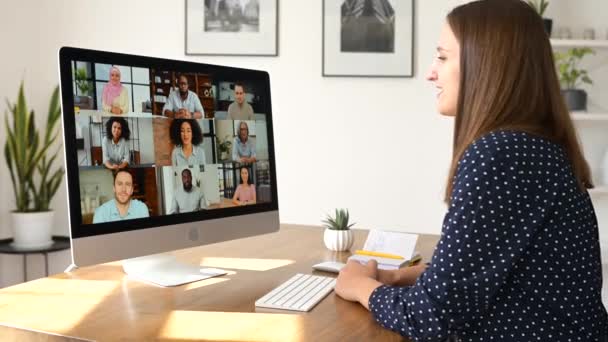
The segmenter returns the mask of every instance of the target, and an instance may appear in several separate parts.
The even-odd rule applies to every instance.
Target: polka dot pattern
[[[454,180],[450,206],[444,219],[441,237],[435,250],[431,264],[412,287],[381,286],[370,295],[369,306],[374,317],[382,326],[418,341],[435,341],[450,338],[457,341],[605,341],[608,334],[608,316],[601,300],[602,278],[597,219],[588,193],[579,191],[571,166],[563,149],[550,141],[523,132],[497,131],[486,135],[471,144],[460,159]]]

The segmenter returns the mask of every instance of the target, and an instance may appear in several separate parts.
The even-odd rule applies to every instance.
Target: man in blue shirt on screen
[[[189,119],[201,119],[204,115],[204,109],[196,92],[194,92],[189,90],[189,79],[184,75],[180,75],[178,78],[178,90],[170,93],[163,108],[164,115],[172,118]]]
[[[139,218],[144,218],[149,216],[149,211],[146,205],[142,202],[131,198],[133,191],[133,176],[129,171],[122,169],[117,172],[114,176],[114,181],[113,190],[115,198],[105,203],[96,209],[94,214],[93,223],[99,223]]]

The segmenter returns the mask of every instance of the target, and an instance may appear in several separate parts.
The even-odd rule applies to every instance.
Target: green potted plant
[[[355,223],[349,224],[349,213],[347,209],[335,209],[335,216],[327,215],[326,219],[322,221],[325,228],[324,235],[324,242],[327,248],[333,251],[344,251],[348,250],[352,247],[354,240],[354,234],[350,229]]]
[[[565,52],[555,52],[555,57],[559,78],[562,88],[562,93],[569,110],[573,111],[580,110],[586,110],[587,106],[587,93],[582,89],[578,88],[582,83],[589,84],[593,83],[588,74],[587,70],[582,69],[578,66],[584,56],[595,53],[593,49],[585,47],[586,48],[572,48]]]
[[[52,244],[52,234],[53,212],[50,208],[50,203],[61,183],[65,171],[60,167],[54,168],[53,165],[59,155],[59,147],[54,153],[48,154],[49,150],[58,138],[56,127],[61,114],[59,103],[59,90],[57,86],[51,97],[45,131],[42,137],[36,127],[34,111],[28,109],[24,93],[24,87],[22,82],[16,103],[12,104],[7,101],[9,109],[5,114],[5,126],[7,138],[4,148],[4,155],[8,168],[16,203],[16,208],[12,213],[12,225],[14,241],[14,246],[25,249],[32,248],[39,248]]]
[[[229,139],[228,135],[222,140],[216,137],[217,141],[218,150],[220,154],[220,160],[224,161],[225,160],[229,159],[230,149],[232,145],[232,143]]]
[[[92,88],[92,84],[88,79],[87,72],[85,68],[78,68],[75,73],[75,84],[79,91],[79,95],[75,95],[75,104],[82,107],[85,106],[92,106],[92,98],[90,95]]]
[[[551,36],[552,28],[552,19],[544,18],[543,16],[549,4],[549,2],[545,0],[528,0],[527,2],[543,19],[543,23],[548,36]]]

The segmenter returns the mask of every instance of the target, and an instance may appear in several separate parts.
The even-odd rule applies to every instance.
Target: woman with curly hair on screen
[[[200,126],[196,120],[192,119],[175,119],[172,123],[170,129],[170,137],[172,142],[175,146],[171,154],[172,166],[189,166],[206,164],[205,153],[202,142],[203,142],[203,134]]]
[[[121,117],[110,117],[105,125],[105,138],[103,138],[102,144],[103,164],[109,169],[113,170],[122,169],[128,166],[130,158],[129,148],[130,130],[127,121]]]

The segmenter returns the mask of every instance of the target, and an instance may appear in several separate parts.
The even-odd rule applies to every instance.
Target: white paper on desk
[[[363,249],[367,251],[372,251],[398,255],[403,257],[406,259],[410,259],[414,253],[418,235],[414,234],[398,232],[385,231],[373,229],[369,233]]]

